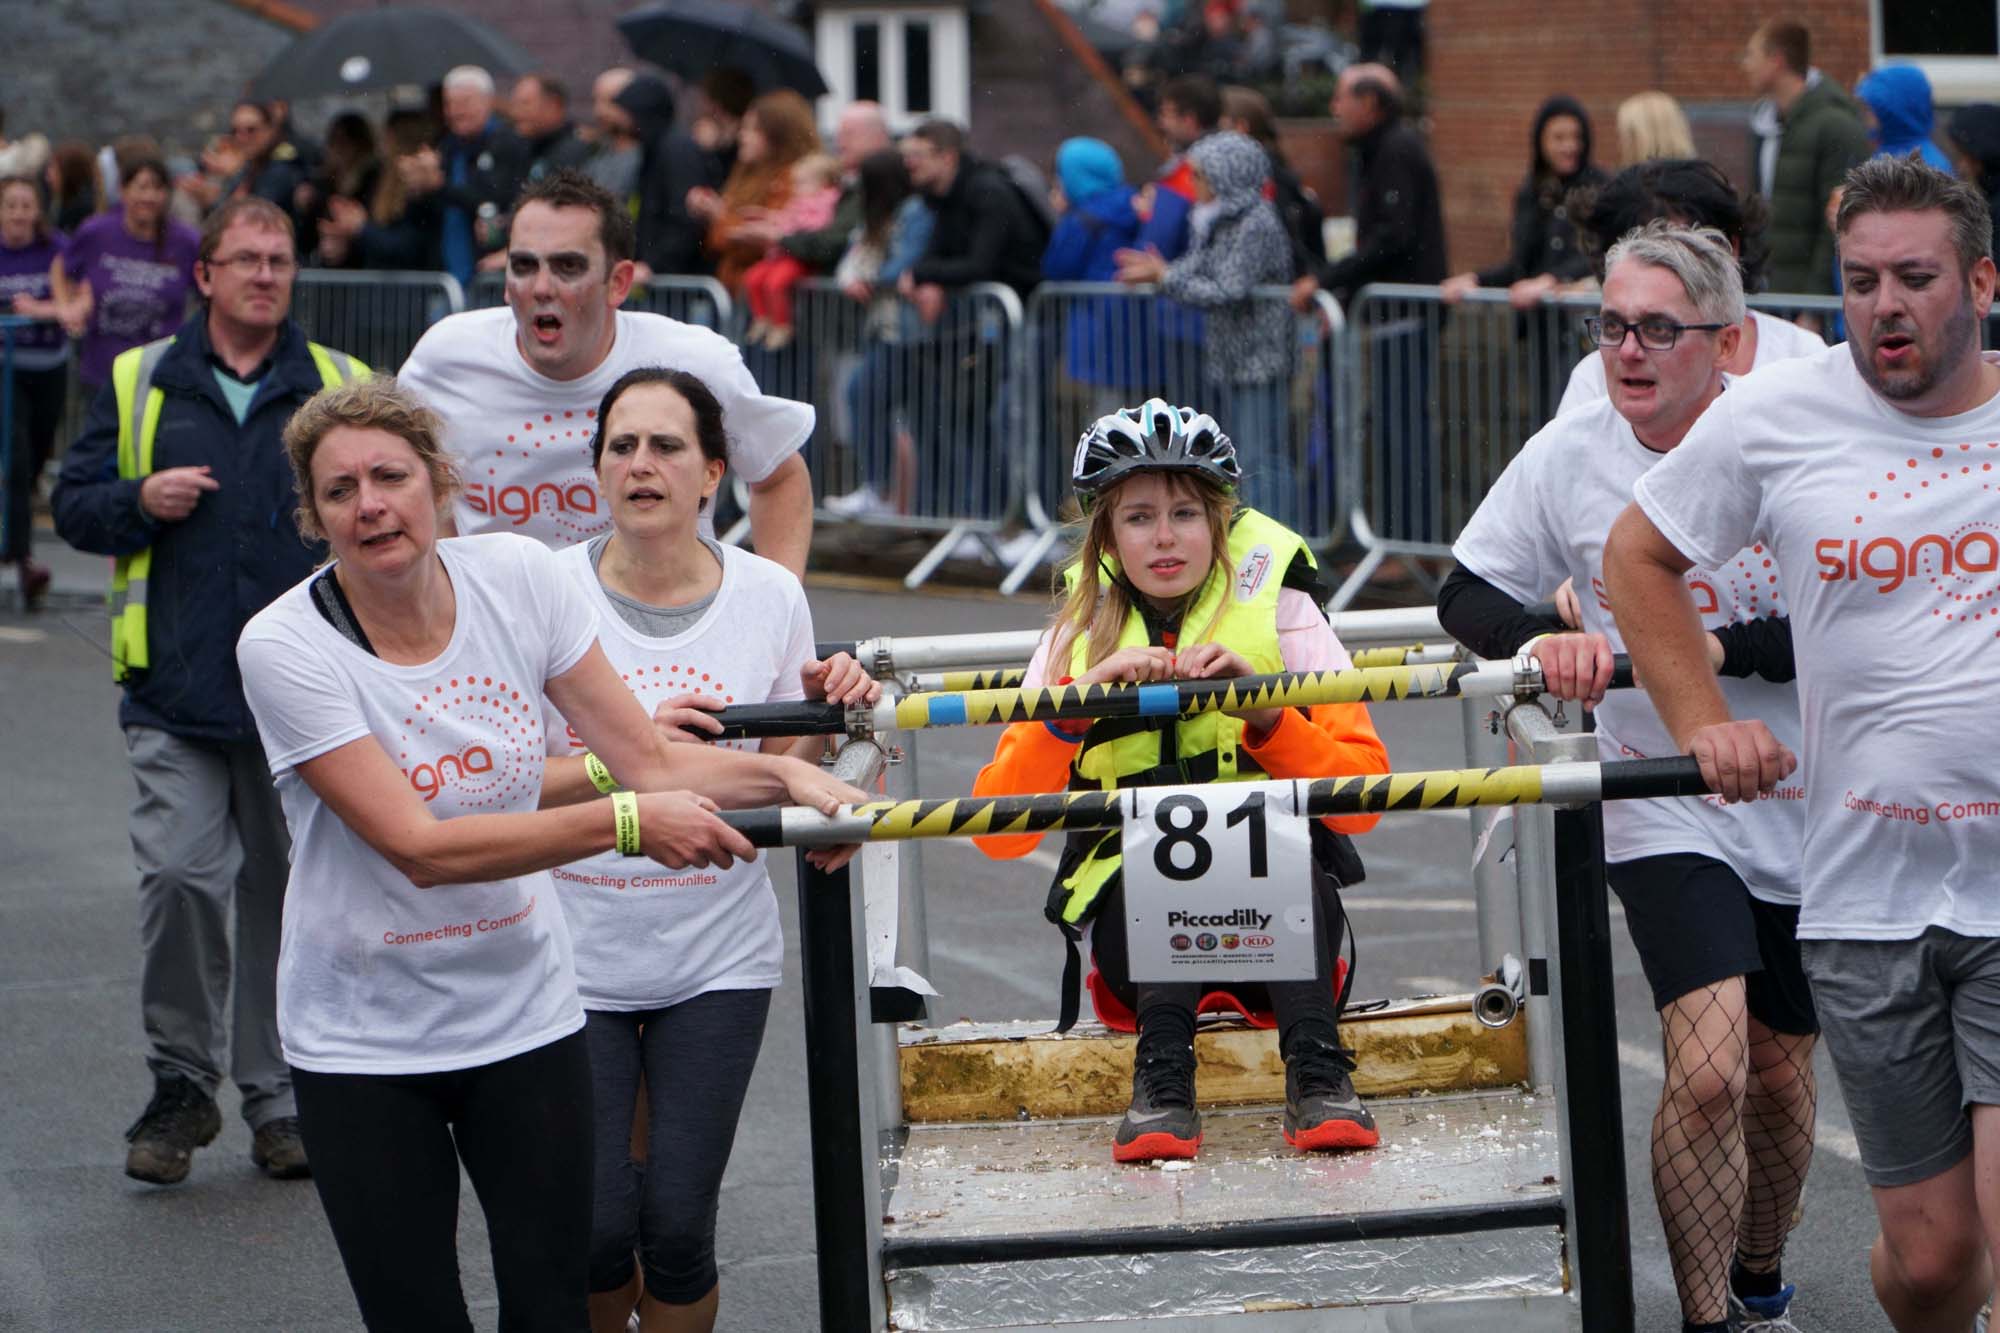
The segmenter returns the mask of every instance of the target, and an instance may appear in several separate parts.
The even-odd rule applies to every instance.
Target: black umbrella
[[[714,68],[733,67],[745,72],[761,91],[786,86],[811,99],[829,91],[818,69],[811,42],[798,28],[735,0],[666,0],[618,19],[616,23],[636,55],[695,81]]]
[[[249,95],[258,99],[282,98],[289,101],[405,85],[426,86],[435,82],[457,65],[477,65],[497,76],[525,72],[535,67],[533,59],[517,45],[481,21],[443,9],[387,6],[354,12],[335,19],[291,42],[252,82]]]

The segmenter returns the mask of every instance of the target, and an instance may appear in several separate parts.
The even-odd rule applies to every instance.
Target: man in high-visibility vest
[[[223,1123],[213,1095],[226,1071],[239,1087],[255,1162],[274,1178],[309,1174],[276,1022],[275,980],[289,846],[284,816],[242,690],[234,649],[245,622],[317,564],[323,549],[302,539],[292,520],[298,501],[280,433],[298,406],[325,387],[369,372],[347,355],[310,342],[288,316],[296,265],[291,220],[270,202],[252,197],[232,200],[210,216],[203,233],[195,275],[206,305],[169,338],[122,353],[63,464],[52,501],[58,533],[75,548],[115,557],[110,596],[114,676],[124,689],[120,717],[138,790],[129,830],[140,875],[143,1019],[156,1089],[130,1131],[126,1174],[163,1186],[186,1178],[194,1150],[216,1139]]]

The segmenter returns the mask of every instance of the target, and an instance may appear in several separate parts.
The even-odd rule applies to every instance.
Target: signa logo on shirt
[[[436,797],[447,784],[468,775],[490,774],[494,766],[490,751],[483,745],[473,744],[458,754],[446,754],[433,763],[421,763],[403,771],[413,786],[428,802]]]
[[[1962,523],[1945,531],[1919,531],[1913,536],[1869,533],[1870,519],[1881,520],[1894,510],[1897,493],[1902,501],[1958,503],[1972,481],[1989,494],[1994,488],[1995,462],[1981,460],[1972,443],[1960,443],[1954,451],[1941,447],[1931,449],[1928,464],[1910,457],[1902,469],[1888,470],[1878,488],[1869,490],[1854,523],[1862,531],[1815,540],[1813,548],[1820,581],[1872,584],[1878,596],[1896,593],[1907,585],[1936,595],[1946,605],[1933,608],[1932,614],[1947,620],[1972,621],[2000,615],[2000,606],[1990,604],[2000,595],[2000,582],[1988,577],[2000,571],[2000,526],[1982,519]],[[1986,443],[1980,452],[2000,450],[2000,441]],[[1919,525],[1905,521],[1905,529]]]
[[[596,517],[599,512],[599,494],[595,486],[586,482],[575,482],[564,486],[544,481],[530,488],[518,485],[497,486],[479,483],[467,483],[464,493],[467,501],[477,512],[507,518],[515,528],[522,526],[539,513],[546,511],[551,514],[580,513]]]

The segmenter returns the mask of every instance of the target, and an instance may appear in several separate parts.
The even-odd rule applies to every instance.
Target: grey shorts
[[[2000,938],[1968,937],[1934,927],[1915,939],[1889,941],[1808,939],[1801,942],[1824,1040],[1833,1060],[1860,1149],[1865,1177],[1872,1186],[1895,1187],[1927,1180],[1955,1165],[1972,1151],[1971,1104],[2000,1104]]]

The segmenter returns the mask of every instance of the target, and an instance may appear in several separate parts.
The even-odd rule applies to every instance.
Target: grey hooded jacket
[[[1216,132],[1197,141],[1187,152],[1215,195],[1212,215],[1199,205],[1194,216],[1194,238],[1187,253],[1168,267],[1159,285],[1163,294],[1178,303],[1207,310],[1206,361],[1208,379],[1225,384],[1265,383],[1282,378],[1290,372],[1294,322],[1289,306],[1279,297],[1250,298],[1253,287],[1286,284],[1294,277],[1292,245],[1281,217],[1261,193],[1270,168],[1264,149],[1249,137],[1235,132]]]

